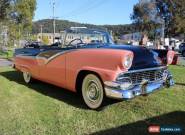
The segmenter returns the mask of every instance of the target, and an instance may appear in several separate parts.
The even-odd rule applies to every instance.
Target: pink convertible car
[[[96,109],[100,107],[105,97],[120,99],[130,99],[140,95],[145,95],[164,87],[171,87],[174,83],[172,76],[168,70],[167,65],[172,63],[175,52],[171,51],[148,49],[144,47],[139,47],[127,45],[115,45],[112,41],[108,33],[102,31],[83,29],[82,31],[84,35],[88,35],[92,38],[88,43],[84,43],[84,37],[78,37],[62,47],[46,47],[42,46],[34,48],[24,48],[16,50],[14,62],[15,68],[23,73],[23,78],[26,83],[31,83],[32,79],[37,79],[69,90],[75,92],[80,92],[87,106],[92,109]]]

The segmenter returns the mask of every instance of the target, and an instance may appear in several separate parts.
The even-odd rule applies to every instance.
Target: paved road
[[[5,59],[0,59],[0,67],[2,67],[11,66],[12,64],[12,62]]]

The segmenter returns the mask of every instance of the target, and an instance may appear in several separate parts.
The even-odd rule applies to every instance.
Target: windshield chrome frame
[[[106,38],[106,43],[98,43],[101,44],[114,44],[112,36],[108,33],[110,32],[93,29],[90,29],[86,28],[87,29],[97,33],[101,35]],[[66,39],[67,37],[70,32],[65,31],[64,39],[62,45],[62,47],[68,47],[66,43]],[[78,31],[80,33],[84,33],[79,31]]]

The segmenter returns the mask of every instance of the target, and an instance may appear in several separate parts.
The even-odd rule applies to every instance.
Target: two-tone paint
[[[171,64],[174,56],[174,51],[168,51],[164,56],[155,50],[151,50],[146,48],[140,47],[135,47],[123,45],[108,45],[94,46],[90,45],[85,47],[60,50],[52,55],[48,57],[44,57],[41,55],[45,52],[38,53],[37,55],[28,56],[24,55],[16,55],[14,62],[15,68],[23,72],[29,72],[33,78],[67,89],[76,92],[81,89],[81,84],[83,80],[84,74],[92,73],[96,75],[101,81],[105,91],[106,96],[113,98],[125,99],[129,99],[139,95],[146,94],[150,93],[161,88],[165,86],[172,86],[174,83],[172,76],[168,70],[166,65]],[[139,72],[144,71],[151,71],[155,69],[156,70],[160,69],[164,69],[165,71],[161,80],[158,80],[154,82],[149,82],[148,80],[144,80],[139,84],[134,84],[126,90],[121,87],[122,84],[116,79],[122,74]],[[133,58],[132,64],[130,68],[128,69],[123,66],[125,60],[128,56]],[[54,51],[50,50],[48,51]]]

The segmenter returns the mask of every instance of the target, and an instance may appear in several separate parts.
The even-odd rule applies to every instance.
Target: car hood
[[[151,68],[156,67],[163,66],[162,61],[161,63],[159,56],[158,58],[158,53],[157,53],[154,51],[150,49],[143,47],[138,46],[122,45],[107,45],[100,48],[118,49],[125,50],[133,51],[132,52],[134,53],[134,57],[133,61],[132,66],[129,70],[134,70],[146,68]]]

